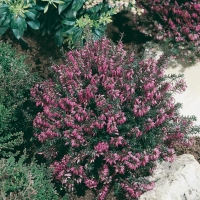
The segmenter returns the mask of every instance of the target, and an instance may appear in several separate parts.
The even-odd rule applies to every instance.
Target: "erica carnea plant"
[[[200,58],[199,49],[200,51],[200,5],[199,1],[195,0],[188,1],[186,0],[171,0],[167,1],[153,0],[137,0],[138,5],[142,5],[144,9],[144,15],[141,17],[137,16],[134,20],[136,26],[138,30],[147,35],[152,36],[156,40],[162,42],[165,48],[169,49],[172,55],[187,61],[190,62],[194,62],[195,60]]]
[[[54,171],[55,178],[61,182],[67,191],[73,191],[80,183],[96,192],[97,199],[103,200],[110,189],[114,186],[116,194],[125,191],[127,199],[138,198],[143,192],[154,188],[154,183],[148,182],[145,176],[149,175],[155,167],[155,161],[161,160],[173,161],[175,157],[174,144],[183,144],[190,145],[191,141],[187,138],[188,133],[198,131],[193,125],[193,118],[182,117],[179,113],[180,105],[175,103],[173,94],[182,92],[186,88],[185,83],[181,76],[174,75],[166,76],[164,72],[167,64],[166,58],[162,57],[157,61],[152,59],[144,60],[137,60],[133,53],[129,54],[124,50],[121,42],[115,46],[105,38],[99,41],[87,43],[83,49],[67,52],[66,64],[52,67],[55,77],[45,81],[41,84],[36,84],[31,93],[37,105],[44,109],[34,118],[34,125],[37,130],[35,135],[42,144],[41,152],[51,164]]]

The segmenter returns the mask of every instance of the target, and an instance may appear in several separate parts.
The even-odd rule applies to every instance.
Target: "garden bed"
[[[158,126],[164,122],[165,122],[166,118],[170,119],[172,115],[174,118],[172,120],[175,123],[176,130],[178,130],[178,125],[177,126],[176,119],[181,121],[180,126],[187,127],[182,120],[179,117],[176,118],[176,116],[174,117],[175,108],[172,105],[171,100],[165,102],[166,104],[161,103],[159,98],[153,97],[157,95],[159,96],[160,91],[162,94],[161,96],[167,91],[169,92],[168,95],[171,94],[170,88],[165,90],[165,86],[167,86],[168,83],[165,85],[165,83],[161,81],[160,77],[163,75],[156,75],[162,73],[159,68],[161,66],[162,67],[162,62],[158,65],[159,67],[156,67],[152,65],[151,67],[155,67],[154,70],[157,70],[157,73],[155,71],[147,75],[148,79],[144,79],[144,82],[142,83],[139,80],[137,84],[142,84],[138,86],[135,99],[131,99],[134,100],[134,108],[133,111],[136,119],[136,121],[133,120],[132,122],[132,113],[131,116],[129,116],[129,109],[127,108],[133,108],[129,106],[127,103],[128,107],[126,108],[127,110],[122,112],[123,115],[123,112],[127,114],[126,117],[123,117],[120,115],[122,122],[125,118],[125,122],[127,117],[127,120],[132,126],[133,124],[137,124],[133,126],[138,126],[142,128],[142,132],[139,131],[141,134],[136,133],[136,136],[132,137],[133,136],[131,131],[132,129],[129,130],[125,127],[125,125],[120,130],[123,130],[122,132],[124,132],[124,127],[126,130],[130,131],[130,138],[129,137],[129,132],[127,132],[127,136],[125,132],[125,136],[124,133],[120,134],[126,138],[126,140],[130,139],[131,142],[133,139],[138,142],[135,142],[135,146],[130,146],[133,148],[141,148],[141,146],[147,149],[150,153],[152,153],[152,156],[149,155],[148,159],[145,157],[145,161],[142,160],[144,155],[146,156],[146,152],[143,152],[145,154],[139,153],[137,155],[135,154],[135,159],[141,160],[137,161],[138,166],[142,167],[145,166],[145,168],[150,159],[150,161],[154,161],[154,153],[157,154],[156,152],[159,152],[157,158],[155,158],[155,161],[160,156],[160,159],[168,159],[173,160],[173,156],[171,156],[170,150],[172,150],[170,145],[169,146],[165,145],[163,146],[162,153],[159,152],[159,149],[153,144],[157,141],[158,143],[159,139],[155,139],[155,134],[159,136],[160,133],[162,135],[162,131],[159,130],[161,128]],[[169,37],[171,33],[172,35],[177,36],[177,33],[173,31],[175,30],[176,26],[173,22],[169,20],[168,29],[169,31],[162,35],[158,34],[159,32],[158,30],[163,30],[161,32],[165,32],[164,29],[161,18],[158,17],[156,12],[158,12],[159,15],[159,11],[161,15],[163,14],[168,16],[167,12],[165,12],[165,6],[167,6],[167,2],[164,7],[162,4],[157,7],[152,6],[150,10],[151,15],[149,15],[151,17],[146,19],[142,17],[135,18],[135,15],[132,14],[131,12],[124,11],[122,13],[119,13],[113,17],[113,23],[109,24],[107,28],[106,34],[107,33],[107,37],[112,39],[112,40],[117,43],[121,39],[125,50],[132,52],[135,52],[135,58],[142,57],[146,47],[144,46],[145,43],[154,39],[154,42],[156,40],[158,42],[159,38],[164,40],[163,38],[166,37],[165,39],[169,39],[169,44],[166,45],[172,45],[172,48],[174,50],[171,52],[174,55],[179,55],[179,53],[177,54],[177,50],[183,51],[181,50],[183,48],[186,48],[182,46],[179,46],[179,43],[177,42],[177,45],[172,43],[176,40],[178,41],[183,40],[182,44],[185,45],[185,41],[187,43],[188,41],[190,42],[190,45],[193,44],[194,40],[198,36],[195,34],[190,34],[186,36],[184,35],[188,31],[184,29],[179,30],[184,35],[184,38],[179,37],[175,37],[171,41]],[[44,79],[41,79],[41,83],[42,81],[52,77],[54,78],[52,73],[52,68],[50,73],[50,67],[55,64],[60,67],[59,65],[66,63],[66,54],[69,50],[65,44],[62,48],[59,48],[55,45],[53,41],[54,40],[54,36],[47,35],[42,37],[38,31],[34,31],[30,29],[30,27],[24,33],[23,37],[20,40],[17,40],[10,31],[7,31],[1,38],[1,40],[11,45],[13,48],[17,50],[18,55],[25,55],[27,57],[25,61],[33,75],[33,72],[39,72],[39,76]],[[172,63],[170,63],[167,70],[166,73],[170,74],[173,73],[173,74],[184,73],[186,78],[186,83],[188,83],[188,88],[184,93],[176,96],[176,101],[183,103],[183,108],[180,109],[181,114],[188,116],[187,115],[196,115],[197,116],[197,124],[200,124],[200,116],[198,111],[200,108],[198,103],[200,98],[199,88],[200,84],[196,83],[195,79],[198,80],[198,72],[200,68],[199,63],[194,66],[189,67],[189,64],[182,63],[180,65],[174,65],[172,66]],[[70,194],[70,199],[74,200],[91,200],[95,198],[95,195],[91,192],[91,190],[84,190],[86,187],[85,186],[92,188],[103,187],[101,189],[97,189],[103,193],[107,190],[108,186],[110,185],[106,183],[106,179],[100,181],[97,183],[97,180],[95,184],[95,178],[93,176],[96,173],[94,171],[87,169],[87,167],[84,166],[84,170],[88,173],[87,176],[84,177],[84,179],[81,180],[84,181],[84,185],[81,186],[82,188],[78,188],[77,194]],[[95,149],[95,162],[99,162],[100,159],[98,154],[100,150],[100,153],[102,153],[101,151],[106,151],[100,148],[107,148],[107,151],[110,147],[105,147],[107,145],[110,144],[112,148],[118,151],[118,150],[121,152],[119,153],[120,156],[124,149],[125,153],[127,150],[125,150],[126,144],[124,143],[123,146],[121,142],[119,142],[120,150],[118,149],[118,139],[121,138],[116,135],[112,138],[114,142],[113,143],[111,141],[108,143],[107,137],[106,140],[103,135],[101,139],[99,136],[95,138],[98,138],[96,140],[100,139],[99,141],[93,141],[92,145],[88,145],[88,148],[91,148],[91,152],[94,152]],[[194,137],[194,145],[190,147],[183,147],[178,145],[175,147],[177,155],[188,153],[194,155],[197,161],[200,162],[200,138]],[[29,140],[33,136],[29,134],[32,133],[32,121],[29,119],[30,133],[29,133],[28,128],[26,128],[26,133],[27,135],[24,137],[26,142],[25,146],[23,148],[27,148],[28,155],[33,155],[35,153],[35,150],[38,148],[36,146],[41,146],[39,144],[35,144],[38,138],[34,140],[33,138],[31,139],[32,141],[29,143]],[[44,94],[46,95],[45,92],[45,87],[51,90],[51,86],[49,88],[50,82],[46,85],[45,84],[40,88],[40,85],[38,89],[37,86],[34,89],[32,88],[32,96],[38,104],[41,104],[40,110],[43,106],[44,103],[42,97],[40,102],[40,91],[43,90],[43,93],[41,92],[41,96]],[[152,106],[148,108],[153,108],[152,110],[155,108],[154,112],[152,112],[154,114],[148,115],[149,118],[142,118],[146,111],[144,111],[147,107],[142,108],[140,106],[140,99],[143,94],[148,101],[144,101],[146,105],[146,102],[149,103]],[[123,166],[127,173],[125,176],[125,172],[122,172],[117,171],[114,175],[112,174],[112,178],[114,179],[111,181],[115,180],[115,174],[119,173],[120,176],[123,174],[123,178],[130,172],[130,174],[133,172],[133,174],[136,172],[133,172],[136,170],[134,169],[135,166],[132,163],[129,163],[130,165],[125,166],[123,163],[120,164],[120,167]],[[171,124],[167,122],[167,125],[164,125],[163,128],[166,128],[162,130],[167,130],[166,127],[169,127],[169,140],[167,138],[165,144],[169,142],[169,144],[172,144],[175,139],[173,139],[173,134],[170,133],[174,133],[175,137],[179,138],[178,131],[174,131],[175,129],[171,128]],[[169,12],[172,12],[176,16],[176,22],[179,23],[181,22],[179,18],[185,20],[185,16],[182,16],[183,13],[179,12],[176,9],[174,9]],[[125,198],[124,196],[121,197],[118,195],[118,198],[114,197],[114,191],[113,188],[110,188],[111,190],[106,197],[107,200],[122,199]],[[123,190],[129,193],[132,197],[135,195],[134,192],[128,192],[128,190],[133,191],[129,186],[124,184],[123,181],[120,183]],[[134,83],[137,82],[137,76],[140,77],[140,69],[143,70],[143,64],[139,65],[137,63],[134,74],[138,72],[138,75],[135,76]],[[97,179],[101,179],[102,174],[105,176],[104,171],[105,168],[108,172],[110,169],[102,167],[96,166],[97,169],[94,170],[99,170],[98,173],[102,173],[97,176]],[[155,131],[150,131],[150,134],[146,136],[150,138],[146,140],[145,136],[141,140],[137,138],[140,137],[143,134],[146,133],[153,128]],[[102,107],[98,106],[98,101],[95,100],[96,102],[96,107],[93,104],[88,103],[88,106],[91,106],[92,110],[94,108],[94,112],[96,115],[97,112],[96,107]],[[47,161],[48,159],[45,160],[44,157],[37,154],[36,158],[39,160],[40,163]],[[74,56],[73,53],[71,54],[71,61],[78,59],[79,55],[77,54]],[[71,153],[74,157],[71,160],[74,160],[70,162],[73,163],[72,166],[74,166],[74,163],[76,163],[77,153],[76,156],[73,155],[74,150]],[[110,164],[109,166],[111,169],[119,170],[117,165]],[[40,128],[40,122],[36,123],[37,120],[34,121],[34,127]],[[84,130],[87,133],[84,136],[87,140],[86,141],[93,140],[93,138],[88,139],[87,136],[90,131],[87,132]],[[147,145],[150,145],[145,147],[143,144],[144,141],[148,143],[152,138],[152,145],[151,142]],[[47,112],[46,117],[51,119],[46,119],[51,121],[52,120],[50,115],[52,115]],[[191,55],[191,52],[193,54],[193,51],[188,51],[190,55],[189,56],[192,62],[193,55]],[[60,167],[62,168],[62,164],[60,163],[58,165],[59,166],[57,172],[55,174],[60,172]],[[112,113],[112,116],[119,115],[116,110]],[[86,97],[83,97],[85,95],[84,92],[82,93],[82,99],[88,100],[90,97],[87,99]],[[187,132],[186,130],[190,130],[186,128],[183,128],[182,133],[184,135],[185,132]],[[195,6],[191,8],[197,12],[198,6]],[[48,101],[45,104],[47,103],[48,110],[53,108],[50,106]],[[32,111],[31,106],[26,108],[28,112]],[[62,113],[61,107],[66,113],[69,112],[60,106],[61,108],[58,109]],[[195,13],[192,15],[195,20],[198,20]],[[198,31],[198,26],[196,28],[194,22],[192,27],[195,28],[196,31]],[[150,96],[147,96],[147,93],[151,91],[153,93],[153,96],[150,94]],[[166,109],[163,107],[163,105],[169,105],[169,109]],[[71,72],[73,74],[69,69],[67,69],[67,64],[66,64],[66,72],[69,73]],[[158,90],[157,86],[154,85],[155,82],[160,84],[158,87],[160,87]],[[148,1],[145,3],[144,1],[144,7],[147,6],[148,9]],[[76,125],[79,126],[79,119],[75,119],[77,124]],[[140,173],[145,172],[141,170],[139,173],[139,175],[136,173],[139,178],[141,175]],[[180,90],[185,90],[183,88],[185,86],[183,84],[179,84],[183,86],[181,87]],[[33,116],[36,116],[36,113],[39,113],[34,110],[33,113]],[[49,152],[47,155],[50,153],[51,154],[51,148],[45,152]],[[195,52],[194,55],[198,57],[198,51]],[[107,116],[107,121],[105,120],[104,122],[107,123],[110,116]],[[72,169],[71,175],[76,175]],[[112,155],[113,152],[109,150],[109,155]],[[58,160],[63,157],[62,152]],[[67,139],[68,136],[70,139],[72,139],[71,136],[68,135],[65,139]],[[105,166],[108,166],[107,159],[105,163]],[[147,166],[150,170],[153,165]],[[137,186],[135,190],[140,192],[140,189],[138,189]],[[128,94],[129,89],[126,86],[127,94]],[[139,112],[145,112],[141,116]],[[67,131],[71,125],[67,125]],[[81,179],[83,174],[80,173],[78,175],[82,175],[79,178]],[[68,183],[65,182],[67,188],[69,186]],[[94,185],[96,184],[96,186],[90,185],[92,181]],[[61,98],[57,96],[56,101]],[[127,178],[125,182],[130,183]],[[43,139],[42,143],[45,142],[45,137]],[[138,19],[142,21],[139,23],[137,21]],[[151,20],[156,20],[154,24]],[[145,70],[141,74],[146,74]],[[90,183],[87,184],[86,181],[89,180]],[[126,66],[127,63],[122,59]],[[149,25],[146,28],[145,23]],[[48,94],[48,89],[47,89],[47,98],[49,94]],[[115,120],[118,120],[118,117],[115,117]],[[66,153],[71,154],[67,151],[63,152]],[[69,56],[67,61],[70,62]],[[150,60],[148,64],[150,68]],[[129,75],[127,75],[127,78],[130,78]],[[151,99],[153,101],[151,102],[148,100]],[[141,143],[141,146],[136,146]],[[52,150],[56,150],[57,147],[55,144],[56,148]],[[136,152],[140,152],[139,150],[138,151],[132,150]],[[101,163],[104,163],[105,158]],[[74,184],[77,180],[71,180],[74,181]],[[99,130],[103,128],[98,127]],[[166,94],[165,98],[168,98]],[[111,102],[110,106],[114,102]],[[37,109],[33,105],[33,108]],[[159,108],[159,111],[155,109]],[[140,125],[140,121],[143,120]],[[119,128],[121,124],[119,122]],[[108,132],[110,131],[108,129],[106,130]],[[89,157],[86,162],[89,161]],[[77,161],[77,167],[79,165]],[[132,87],[133,90],[136,88]],[[29,144],[33,145],[30,147]],[[155,18],[150,18],[154,16]],[[116,59],[118,63],[118,58]],[[140,66],[141,68],[136,68]],[[105,92],[105,87],[103,91]],[[153,91],[158,91],[158,93]],[[81,98],[79,97],[79,102]],[[119,104],[121,109],[121,104]],[[163,115],[163,110],[165,110]],[[154,129],[154,127],[159,129]],[[133,131],[135,135],[135,130]],[[103,152],[103,157],[105,152]],[[140,187],[144,189],[143,186]],[[167,8],[170,10],[170,7]],[[195,46],[198,42],[195,43]],[[107,55],[104,55],[105,58]],[[62,70],[62,67],[59,70]],[[83,88],[83,91],[86,90]],[[109,91],[106,88],[107,92]],[[68,113],[71,116],[71,113]],[[60,120],[56,121],[57,123]],[[84,121],[81,122],[84,124]],[[127,160],[130,159],[127,157]],[[117,188],[120,185],[118,184]],[[91,56],[87,56],[87,58]],[[82,73],[80,69],[80,73]],[[97,75],[98,77],[100,73]],[[160,88],[164,88],[163,90]],[[122,90],[122,94],[124,89]],[[77,114],[81,114],[77,112]],[[155,116],[153,115],[157,113]],[[96,117],[98,117],[98,113]],[[87,125],[86,128],[88,130]],[[111,133],[115,133],[111,131]],[[60,149],[60,145],[58,145]],[[87,153],[85,155],[88,156]],[[82,161],[85,159],[84,157]],[[51,162],[51,158],[49,162]],[[101,186],[105,184],[105,186]],[[124,189],[122,185],[124,185]],[[146,185],[151,187],[150,185]],[[75,64],[72,62],[73,65]],[[66,77],[63,76],[65,79]],[[126,81],[124,82],[125,85]],[[146,83],[143,85],[144,82]],[[101,90],[98,88],[99,91]],[[135,140],[134,137],[137,139]],[[166,25],[165,22],[163,22]],[[183,26],[185,23],[183,23]],[[166,51],[168,53],[169,51]],[[114,74],[112,78],[114,77]],[[118,77],[118,75],[115,76]],[[27,84],[24,84],[22,86]],[[149,83],[151,86],[149,86]],[[112,96],[115,99],[115,97]],[[154,105],[157,105],[154,107]],[[3,113],[1,109],[1,112]],[[40,117],[39,118],[42,121]],[[118,123],[117,121],[115,123]],[[19,125],[21,122],[19,122]],[[188,125],[188,127],[191,127]],[[108,136],[108,139],[110,136]],[[65,146],[67,146],[66,143]],[[113,161],[116,161],[117,159]],[[146,161],[146,158],[148,161]],[[118,160],[120,162],[121,160]],[[54,170],[56,171],[54,167]],[[71,168],[69,167],[71,171]],[[132,180],[134,182],[135,180]],[[139,3],[140,1],[138,0]],[[117,74],[118,72],[115,73]],[[65,73],[60,73],[65,74]],[[120,101],[121,101],[121,96]],[[136,118],[141,117],[141,118]],[[171,136],[172,138],[170,139]]]
[[[64,61],[63,55],[67,50],[57,48],[53,42],[48,42],[51,40],[48,38],[42,37],[38,34],[33,32],[26,32],[23,38],[28,45],[24,46],[17,41],[10,33],[8,33],[2,37],[2,40],[7,43],[11,44],[13,48],[17,49],[17,54],[22,54],[27,56],[26,63],[30,66],[30,70],[34,72],[39,70],[40,76],[45,77],[45,78],[49,76],[48,70],[50,66],[54,64],[54,63],[58,64],[62,64]],[[185,147],[177,146],[176,148],[178,156],[179,155],[187,153],[194,155],[197,161],[200,162],[200,138],[195,137],[194,140],[194,145],[191,147]],[[94,199],[94,194],[90,191],[86,189],[86,193],[72,196],[71,199],[76,200],[85,200]],[[106,200],[115,200],[112,190],[107,196]],[[125,48],[130,50],[134,47],[133,43],[125,43]],[[169,68],[169,73],[180,72],[178,67],[176,68]],[[185,107],[190,106],[194,106],[193,102],[188,102],[188,104],[184,105]],[[185,100],[185,96],[191,95],[190,93],[186,93],[184,97],[181,98]],[[140,49],[142,49],[142,45],[140,43]],[[187,112],[182,114],[189,114],[187,110]],[[193,97],[191,101],[195,101]],[[198,109],[195,107],[196,111]],[[191,114],[196,114],[195,112]],[[187,71],[187,68],[184,70]]]

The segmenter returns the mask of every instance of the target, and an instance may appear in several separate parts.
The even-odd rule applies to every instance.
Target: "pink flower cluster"
[[[166,78],[164,72],[167,63],[163,57],[156,61],[152,59],[136,61],[133,53],[129,54],[123,48],[122,42],[116,45],[104,38],[99,41],[87,43],[83,49],[68,52],[66,65],[52,66],[55,73],[53,78],[36,85],[31,91],[32,96],[35,100],[37,105],[42,107],[43,111],[38,114],[33,122],[36,129],[35,135],[42,144],[43,148],[42,152],[45,157],[51,149],[55,150],[54,156],[48,158],[54,171],[55,178],[61,182],[69,192],[74,190],[76,184],[83,184],[98,193],[98,199],[103,200],[108,192],[112,184],[119,183],[128,196],[133,197],[137,197],[143,192],[152,188],[154,183],[135,182],[134,176],[138,176],[142,177],[145,170],[152,171],[156,160],[161,159],[172,161],[174,157],[173,146],[173,140],[186,142],[186,136],[187,132],[178,128],[183,127],[189,132],[192,126],[189,118],[182,119],[179,115],[173,98],[172,97],[172,92],[181,92],[186,88],[180,77]]]
[[[155,184],[152,182],[151,182],[147,184],[141,184],[137,182],[138,183],[135,183],[132,185],[125,183],[121,183],[121,187],[128,193],[126,195],[127,199],[139,198],[142,193],[143,193],[142,190],[147,190],[145,191],[152,190],[154,188]]]

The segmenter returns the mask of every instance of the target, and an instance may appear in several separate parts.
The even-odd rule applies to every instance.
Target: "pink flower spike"
[[[99,142],[94,148],[97,152],[101,154],[107,152],[109,148],[109,146],[107,142]]]
[[[88,188],[92,189],[97,187],[98,183],[98,182],[93,179],[89,179],[87,178],[84,182]]]

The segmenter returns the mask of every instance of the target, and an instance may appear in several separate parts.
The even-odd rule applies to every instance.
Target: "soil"
[[[19,40],[16,39],[11,32],[11,31],[6,32],[0,39],[1,40],[11,45],[18,52],[16,53],[24,55],[27,57],[25,61],[26,64],[30,66],[30,71],[33,72],[39,72],[39,75],[44,78],[47,78],[49,73],[49,67],[55,64],[60,64],[64,62],[64,52],[65,52],[64,48],[59,48],[54,44],[52,36],[41,36],[41,34],[37,31],[27,30],[24,34],[23,38]]]
[[[8,32],[1,37],[0,36],[0,41],[8,43],[12,45],[12,47],[16,49],[18,54],[22,54],[27,56],[26,62],[30,67],[30,71],[34,72],[37,71],[41,77],[46,78],[49,76],[49,67],[55,64],[60,64],[64,63],[64,54],[69,50],[66,46],[62,48],[59,48],[54,44],[52,36],[48,36],[42,37],[39,32],[32,31],[28,30],[20,41],[15,38],[11,32]],[[151,38],[139,33],[132,27],[130,18],[131,18],[130,14],[125,12],[121,16],[117,15],[113,20],[113,23],[109,24],[107,31],[107,37],[112,38],[115,43],[121,38],[121,33],[123,33],[122,41],[124,42],[124,49],[129,50],[136,49],[139,54],[144,50],[143,44],[146,42],[151,40]],[[177,155],[188,154],[192,154],[199,163],[200,161],[200,138],[194,138],[194,145],[191,147],[185,147],[177,146],[176,149]],[[71,194],[71,200],[92,200],[96,197],[90,190],[86,190],[85,193],[77,195],[75,194]],[[116,196],[115,198],[112,189],[111,192],[107,195],[106,200],[116,200]]]

